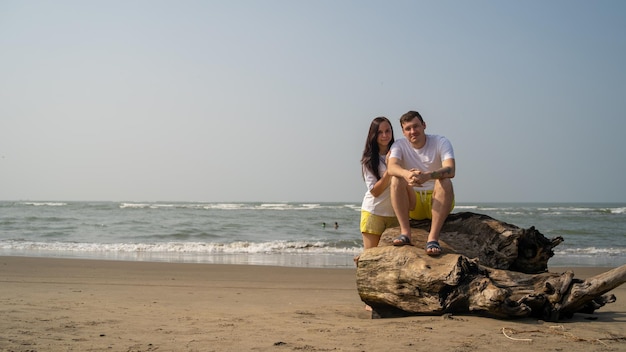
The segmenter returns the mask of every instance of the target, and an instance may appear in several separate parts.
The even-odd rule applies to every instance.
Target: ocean
[[[0,255],[118,260],[131,261],[150,261],[337,268],[354,267],[353,257],[362,251],[362,239],[359,231],[360,203],[305,203],[293,202],[281,203],[244,202],[222,203],[198,202],[84,202],[62,201],[0,201]],[[533,226],[548,238],[561,236],[566,240],[555,248],[555,256],[549,260],[549,266],[588,266],[613,267],[626,264],[626,203],[458,203],[453,212],[467,211],[488,215],[496,219],[524,228]]]

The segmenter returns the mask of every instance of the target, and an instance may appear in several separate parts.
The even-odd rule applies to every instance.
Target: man
[[[410,237],[411,231],[409,219],[432,219],[431,226],[426,246],[426,254],[433,256],[441,255],[441,248],[438,241],[441,229],[446,218],[450,213],[454,205],[454,193],[451,179],[455,176],[455,162],[453,149],[449,140],[442,136],[425,134],[426,125],[421,115],[415,111],[409,111],[400,118],[400,123],[405,139],[397,140],[391,147],[388,165],[388,173],[392,176],[391,183],[391,201],[400,226],[401,235],[393,240],[395,246],[410,245]],[[407,194],[406,190],[407,184],[413,186],[415,191],[415,198]]]

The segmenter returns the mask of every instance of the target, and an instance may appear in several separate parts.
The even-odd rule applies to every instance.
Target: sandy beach
[[[237,265],[189,264],[16,257],[0,257],[0,351],[398,351],[569,351],[626,351],[626,289],[624,285],[612,291],[617,297],[617,301],[602,308],[592,315],[578,314],[572,319],[558,323],[544,322],[535,319],[503,320],[472,316],[427,316],[372,320],[356,292],[355,269],[322,269]],[[609,270],[609,268],[572,268],[579,279]],[[550,271],[561,272],[567,268],[554,268]]]

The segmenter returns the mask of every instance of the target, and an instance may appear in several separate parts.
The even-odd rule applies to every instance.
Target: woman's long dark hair
[[[377,140],[379,125],[384,122],[389,123],[391,129],[392,135],[389,145],[389,148],[394,143],[393,128],[390,121],[385,117],[376,117],[371,123],[365,145],[361,161],[362,164],[380,180],[381,176],[379,172],[380,157],[379,156],[380,151],[378,145]]]

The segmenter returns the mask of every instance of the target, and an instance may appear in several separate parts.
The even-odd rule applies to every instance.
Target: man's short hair
[[[400,119],[400,123],[402,127],[404,124],[405,123],[410,121],[417,117],[423,124],[424,122],[424,121],[421,115],[416,111],[408,111],[408,112],[402,115]]]

